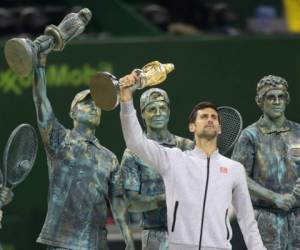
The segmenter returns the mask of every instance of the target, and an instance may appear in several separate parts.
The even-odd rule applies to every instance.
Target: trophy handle
[[[51,24],[45,28],[44,34],[49,35],[47,36],[53,37],[55,46],[54,46],[53,50],[56,51],[60,51],[64,49],[65,44],[61,34],[57,26]]]

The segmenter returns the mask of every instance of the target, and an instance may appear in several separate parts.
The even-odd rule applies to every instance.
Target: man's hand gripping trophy
[[[123,77],[119,80],[113,75],[107,72],[98,72],[92,77],[90,86],[91,90],[91,95],[97,106],[106,111],[113,110],[119,104],[119,100],[124,101],[125,96],[130,97],[136,89],[142,89],[146,87],[154,86],[166,80],[167,76],[170,72],[174,70],[174,65],[170,63],[166,64],[163,64],[158,61],[154,61],[147,64],[140,69],[136,69],[132,71],[132,73]]]
[[[132,99],[132,95],[135,90],[133,87],[139,79],[139,75],[138,72],[134,71],[132,71],[132,73],[121,78],[120,77],[119,83],[120,81],[119,87],[120,85],[120,101],[124,102],[128,101]]]

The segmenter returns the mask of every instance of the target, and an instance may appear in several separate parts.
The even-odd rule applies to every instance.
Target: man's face
[[[152,103],[151,103],[145,107],[144,112],[143,110],[142,116],[145,122],[146,126],[152,129],[161,129],[166,128],[169,120],[170,112],[168,105],[165,101],[157,101]]]
[[[197,114],[195,122],[189,124],[189,128],[190,132],[194,133],[194,136],[196,136],[200,138],[205,138],[209,140],[210,140],[216,137],[221,131],[221,127],[218,118],[218,114],[214,109],[210,108],[205,108],[197,111]]]
[[[86,125],[95,127],[99,125],[100,124],[101,112],[100,108],[97,107],[91,97],[88,97],[76,104],[74,111],[73,119],[80,123],[86,124]]]
[[[282,90],[276,89],[275,89],[268,91],[265,95],[263,100],[263,104],[262,108],[264,115],[265,115],[271,119],[271,120],[279,118],[283,116],[286,108],[286,101],[287,103],[286,97],[287,99],[285,92]]]

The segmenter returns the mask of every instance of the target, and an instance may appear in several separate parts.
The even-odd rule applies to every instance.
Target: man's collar
[[[219,155],[219,151],[217,148],[208,158],[208,155],[200,148],[196,146],[195,147],[192,151],[196,156],[200,156],[200,158],[205,159],[210,158],[212,159],[218,156]]]

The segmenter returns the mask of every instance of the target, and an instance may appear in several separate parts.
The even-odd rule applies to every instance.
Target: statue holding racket
[[[3,163],[0,170],[0,228],[2,227],[1,223],[3,215],[2,207],[10,203],[13,199],[14,195],[12,190],[18,185],[23,182],[30,172],[35,161],[36,156],[37,152],[37,138],[36,133],[34,129],[31,125],[27,124],[21,124],[13,130],[6,144],[5,149],[3,155]],[[1,243],[0,248],[2,250]]]

